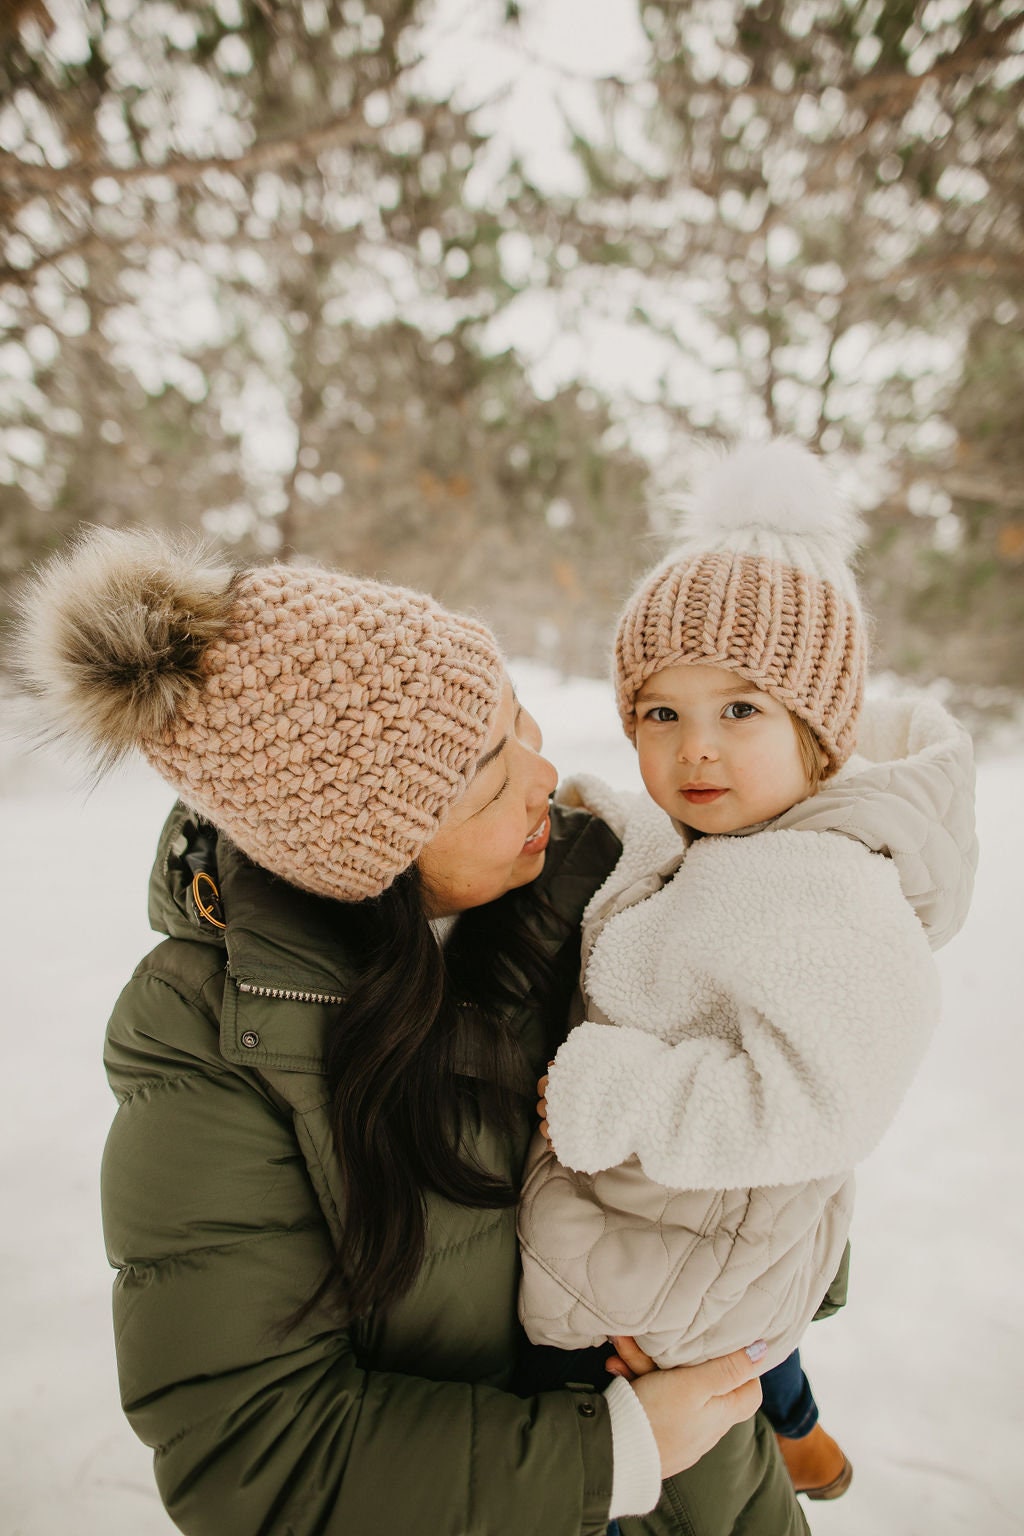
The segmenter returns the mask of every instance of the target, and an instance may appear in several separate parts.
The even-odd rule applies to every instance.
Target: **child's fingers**
[[[628,1374],[627,1380],[647,1374],[656,1369],[653,1359],[642,1350],[631,1336],[614,1336],[610,1341],[616,1351],[616,1357],[626,1368],[626,1372],[612,1370],[612,1361],[606,1362],[606,1368],[613,1374]]]
[[[537,1081],[537,1092],[539,1096],[536,1106],[536,1111],[540,1120],[540,1131],[545,1140],[550,1144],[551,1138],[547,1121],[546,1094],[549,1079],[547,1073]],[[554,1064],[549,1062],[549,1066]]]

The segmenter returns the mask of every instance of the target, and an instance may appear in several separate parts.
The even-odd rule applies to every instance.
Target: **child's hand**
[[[609,1374],[622,1376],[626,1381],[632,1381],[657,1369],[654,1360],[642,1350],[631,1336],[612,1336],[609,1342],[617,1352],[605,1361],[605,1368]]]
[[[546,1091],[549,1079],[547,1073],[538,1080],[537,1086],[538,1100],[536,1107],[540,1122],[540,1133],[550,1145],[551,1138],[547,1120]]]

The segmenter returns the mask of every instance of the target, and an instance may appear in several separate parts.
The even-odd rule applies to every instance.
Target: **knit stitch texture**
[[[618,708],[627,736],[636,738],[635,695],[651,675],[680,663],[703,663],[734,671],[810,724],[828,758],[828,773],[837,770],[853,751],[857,715],[862,701],[867,659],[866,629],[846,556],[853,523],[838,502],[820,460],[790,441],[743,447],[722,464],[699,499],[690,522],[683,521],[681,546],[642,581],[619,619],[614,648],[614,676]]]
[[[418,857],[472,779],[501,696],[505,671],[495,637],[472,618],[448,612],[427,595],[316,567],[273,565],[233,575],[198,548],[145,531],[94,530],[45,568],[24,602],[20,652],[23,675],[56,734],[83,741],[102,769],[131,749],[139,750],[188,805],[228,834],[241,850],[274,874],[315,894],[348,901],[376,897]]]

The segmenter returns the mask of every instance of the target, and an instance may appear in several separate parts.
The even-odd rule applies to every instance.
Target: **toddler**
[[[811,1318],[842,1303],[831,1284],[843,1269],[852,1202],[852,1167],[878,1143],[912,1078],[938,1015],[938,985],[930,950],[956,933],[966,912],[975,861],[970,740],[933,700],[879,702],[861,712],[866,656],[865,624],[849,564],[857,535],[820,460],[788,440],[743,448],[717,465],[684,521],[680,546],[640,584],[620,619],[615,644],[616,700],[649,797],[619,795],[589,777],[572,782],[565,798],[603,816],[623,842],[620,861],[585,913],[579,1018],[541,1083],[542,1132],[532,1150],[521,1202],[522,1320],[532,1341],[574,1350],[628,1334],[662,1367],[697,1362],[766,1339],[765,1405],[796,1487],[814,1497],[836,1497],[849,1484],[850,1464],[824,1431],[795,1347]]]

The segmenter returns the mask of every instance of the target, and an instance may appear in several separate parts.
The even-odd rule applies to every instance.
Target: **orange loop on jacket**
[[[202,917],[218,929],[226,930],[226,924],[215,913],[220,904],[220,899],[218,887],[210,875],[202,870],[195,874],[192,882],[191,891],[197,909]],[[212,893],[212,900],[215,905],[207,906],[200,895],[200,884],[205,880]]]

